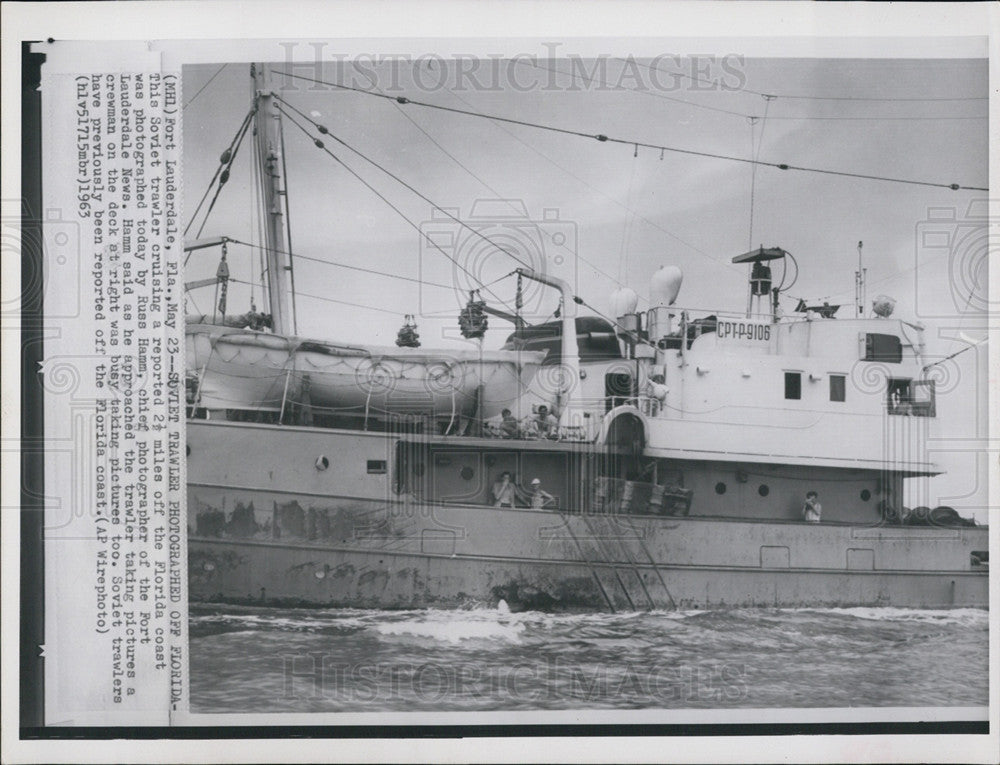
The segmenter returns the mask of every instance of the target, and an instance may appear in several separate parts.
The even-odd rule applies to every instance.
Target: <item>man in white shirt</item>
[[[806,500],[802,510],[802,517],[806,522],[815,523],[819,523],[821,519],[822,507],[818,499],[818,493],[814,491],[809,491],[806,495]]]
[[[492,487],[492,493],[495,500],[494,507],[500,508],[504,506],[513,508],[516,492],[515,484],[511,481],[511,472],[504,471]]]
[[[550,494],[542,489],[540,479],[536,477],[531,482],[531,507],[534,509],[540,509],[546,506],[549,502],[554,502],[555,498]]]
[[[546,405],[539,405],[536,412],[535,416],[530,418],[526,424],[526,430],[529,435],[533,437],[546,438],[557,438],[559,424],[556,417],[550,413]]]

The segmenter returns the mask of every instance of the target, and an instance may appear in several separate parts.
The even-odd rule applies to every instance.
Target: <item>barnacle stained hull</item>
[[[450,499],[429,503],[400,486],[399,440],[382,433],[191,420],[188,427],[189,590],[191,599],[286,605],[396,608],[457,607],[506,601],[514,608],[555,610],[868,605],[918,607],[986,606],[988,597],[987,568],[970,565],[970,551],[988,549],[987,527],[942,528],[852,523],[805,524],[800,521],[714,517],[709,497],[689,516],[588,514],[566,509],[497,508],[471,499],[471,493],[482,489],[479,475],[470,475],[464,499],[459,476],[453,489],[441,484],[463,464],[500,468],[514,445],[482,457],[471,445],[431,459],[442,478],[434,480]],[[540,444],[534,465],[556,464],[562,456]]]

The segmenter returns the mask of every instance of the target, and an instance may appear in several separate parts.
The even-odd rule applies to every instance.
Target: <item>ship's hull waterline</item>
[[[195,601],[225,601],[277,605],[377,608],[460,607],[508,602],[512,608],[564,610],[637,610],[655,608],[878,606],[922,607],[987,606],[988,574],[970,563],[971,553],[988,549],[987,527],[937,528],[709,517],[703,506],[699,516],[614,515],[418,501],[392,491],[392,440],[376,433],[325,432],[317,429],[193,421],[189,423],[188,493],[190,598]],[[337,474],[358,460],[375,470],[356,480]],[[220,450],[229,445],[212,466],[205,462],[207,450]],[[321,471],[315,463],[324,456],[330,464]]]

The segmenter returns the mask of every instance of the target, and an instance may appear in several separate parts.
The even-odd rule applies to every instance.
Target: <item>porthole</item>
[[[727,489],[727,485],[723,482],[718,482],[715,486],[715,492],[720,495],[726,494]]]
[[[871,492],[867,489],[861,490],[860,496],[861,500],[866,502],[870,500],[871,496]]]
[[[464,466],[459,473],[464,480],[469,481],[475,476],[475,472],[472,467],[468,466]]]
[[[315,465],[316,469],[320,471],[325,471],[329,466],[329,461],[327,457],[322,455],[317,458]]]
[[[758,489],[758,494],[762,497],[767,497],[769,494],[769,486],[765,484],[761,484]]]

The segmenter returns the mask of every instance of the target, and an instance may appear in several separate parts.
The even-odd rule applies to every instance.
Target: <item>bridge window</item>
[[[844,375],[835,375],[831,374],[829,377],[829,389],[830,401],[835,402],[844,402],[846,399],[846,381]]]
[[[785,372],[785,398],[792,400],[801,400],[801,372]]]
[[[887,399],[886,404],[888,413],[894,415],[936,417],[935,384],[933,380],[915,380],[904,378],[888,378],[887,383]]]
[[[902,346],[900,338],[894,335],[867,333],[866,337],[864,361],[879,361],[891,363],[902,363]]]

